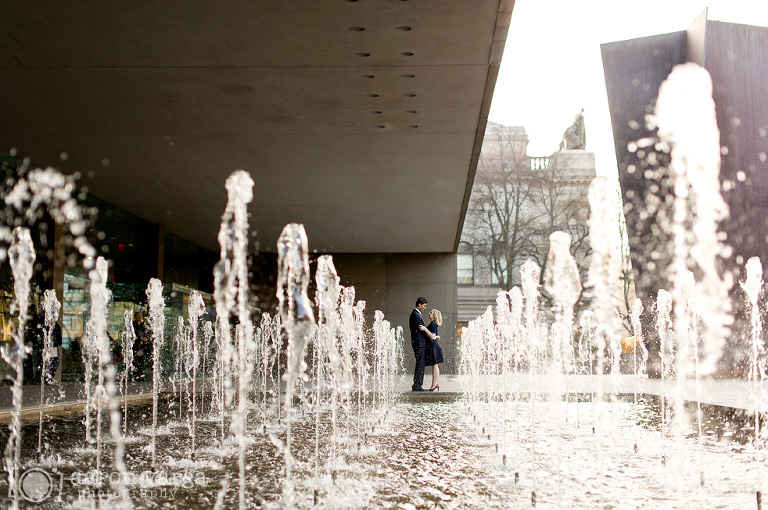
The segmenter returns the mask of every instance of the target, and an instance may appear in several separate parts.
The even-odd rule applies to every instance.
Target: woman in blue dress
[[[432,374],[433,376],[432,385],[429,391],[439,391],[439,364],[444,362],[442,349],[439,342],[440,338],[438,331],[438,327],[442,325],[442,315],[439,310],[433,309],[429,314],[430,323],[427,327],[422,326],[420,327],[427,335],[430,339],[431,343],[425,350],[425,366],[432,366]]]

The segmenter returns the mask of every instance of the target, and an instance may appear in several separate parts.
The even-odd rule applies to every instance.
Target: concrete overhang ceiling
[[[31,158],[33,163],[83,175],[78,182],[90,192],[207,249],[218,251],[217,235],[226,200],[225,179],[236,169],[248,170],[255,182],[250,222],[262,251],[272,249],[283,226],[290,221],[304,223],[312,250],[344,253],[453,252],[457,245],[514,0],[241,0],[221,2],[94,0],[80,2],[4,0],[0,6],[0,150]]]

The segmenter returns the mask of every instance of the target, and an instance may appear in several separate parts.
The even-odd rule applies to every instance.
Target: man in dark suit
[[[412,345],[416,361],[412,391],[426,391],[423,387],[423,382],[425,367],[425,357],[426,335],[419,327],[424,327],[424,322],[422,317],[422,313],[426,308],[428,301],[423,297],[419,297],[409,319],[409,328],[411,333]]]

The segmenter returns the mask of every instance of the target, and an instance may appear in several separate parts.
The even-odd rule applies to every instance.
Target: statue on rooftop
[[[558,150],[585,150],[586,140],[584,120],[583,114],[584,110],[583,108],[580,113],[576,116],[572,125],[567,128],[563,135],[563,137]]]

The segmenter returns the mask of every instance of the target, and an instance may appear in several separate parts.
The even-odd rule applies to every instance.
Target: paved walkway
[[[681,386],[675,381],[662,381],[657,379],[639,378],[633,375],[588,375],[538,376],[533,378],[526,374],[519,376],[519,390],[524,393],[534,392],[544,394],[573,393],[594,393],[630,395],[636,393],[674,398],[680,391],[684,400],[722,407],[754,411],[756,402],[763,402],[762,408],[768,407],[768,381],[759,385],[743,380],[719,380],[687,381]],[[514,381],[493,376],[482,376],[471,380],[466,376],[441,374],[439,378],[440,389],[438,393],[419,393],[426,399],[431,395],[460,394],[470,389],[474,381],[474,390],[484,394],[490,390],[499,392],[514,391]],[[46,386],[46,400],[55,402],[44,405],[44,413],[49,414],[71,414],[83,408],[82,383],[66,383],[59,386]],[[23,386],[23,419],[28,420],[39,416],[40,402],[40,386]],[[129,403],[145,402],[152,399],[152,384],[144,382],[129,384]],[[1,386],[0,391],[0,424],[10,422],[12,406],[11,386]],[[412,375],[406,374],[395,379],[396,391],[411,394]],[[424,387],[429,388],[432,382],[431,374],[425,376]]]
[[[522,374],[519,379],[520,391],[524,393],[530,392],[532,387],[536,393],[555,393],[559,385],[563,393],[598,393],[601,389],[604,395],[615,394],[631,395],[635,393],[648,395],[663,396],[671,399],[680,393],[685,401],[752,411],[755,407],[755,402],[763,401],[763,408],[768,408],[768,381],[763,381],[759,386],[749,381],[728,379],[721,380],[707,379],[697,383],[693,380],[685,381],[684,385],[678,385],[677,381],[664,381],[631,375],[604,376],[592,375],[564,375],[559,378],[540,375],[532,379],[528,374]],[[465,376],[443,374],[439,376],[440,392],[463,393],[470,387],[470,380]],[[505,390],[504,380],[500,377],[485,376],[475,379],[477,391],[484,393],[491,389],[500,392]],[[403,392],[410,392],[412,381],[412,375],[407,375],[397,379],[398,389]],[[425,375],[424,388],[430,388],[432,380],[431,375]],[[506,391],[514,391],[514,381],[507,380]]]
[[[84,407],[83,384],[79,383],[65,383],[58,385],[46,385],[44,391],[45,402],[43,408],[44,414],[71,414],[79,411]],[[24,385],[22,393],[22,420],[36,419],[39,415],[41,390],[40,385]],[[128,384],[128,402],[132,404],[145,402],[152,399],[152,382],[138,382]],[[0,386],[0,424],[10,423],[13,406],[12,393],[12,386]]]

